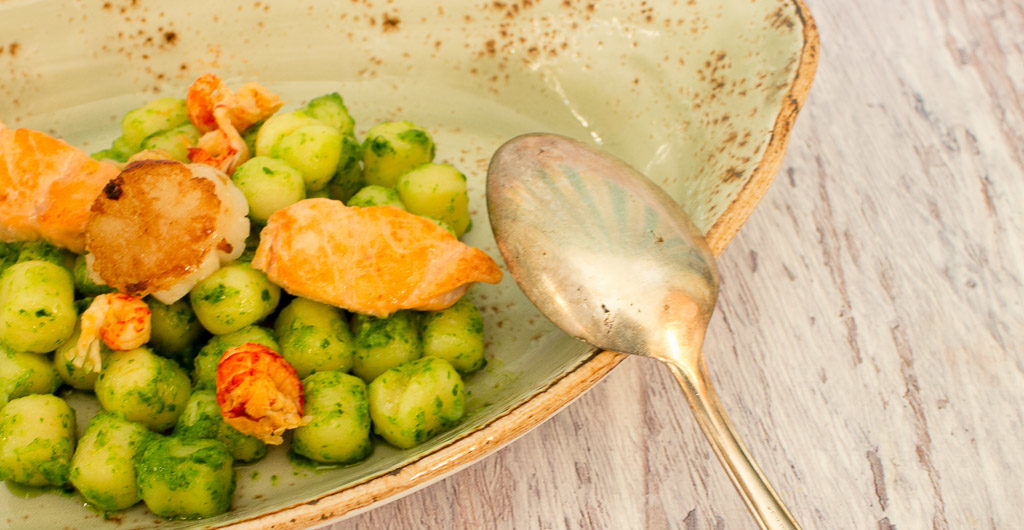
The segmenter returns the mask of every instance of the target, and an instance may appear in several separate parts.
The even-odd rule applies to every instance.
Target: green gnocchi
[[[59,375],[47,356],[23,352],[16,352],[0,347],[0,409],[10,400],[22,397],[31,394],[50,394],[56,391],[61,382]]]
[[[432,138],[426,130],[408,121],[386,122],[372,127],[367,133],[362,147],[363,155],[364,176],[367,184],[394,188],[401,175],[434,159],[436,149]]]
[[[184,438],[203,439],[214,439],[222,442],[231,454],[234,460],[241,462],[254,462],[264,457],[267,450],[266,444],[257,438],[243,434],[226,423],[223,418],[213,389],[199,388],[192,393],[174,429],[174,435]]]
[[[149,509],[158,516],[173,518],[196,518],[209,517],[230,510],[231,496],[235,488],[236,480],[231,453],[222,442],[211,439],[186,439],[178,437],[154,435],[153,439],[146,443],[135,462],[139,495]]]
[[[221,268],[205,279],[197,283],[189,295],[192,308],[204,328],[216,335],[226,334],[261,321],[276,308],[280,298],[281,288],[269,281],[264,273],[243,262],[236,262]]]
[[[430,219],[458,237],[470,228],[466,176],[450,165],[433,163],[437,150],[428,130],[408,121],[383,122],[369,129],[360,142],[354,121],[339,93],[314,98],[296,111],[278,113],[240,132],[252,157],[235,169],[230,181],[244,194],[253,228],[243,256],[196,283],[186,297],[169,305],[148,297],[149,340],[142,348],[113,351],[94,328],[83,343],[97,346],[102,369],[83,362],[81,314],[96,297],[116,290],[96,282],[89,270],[89,259],[42,241],[0,244],[0,479],[33,486],[73,486],[89,506],[109,514],[142,503],[157,516],[172,518],[210,517],[229,510],[236,482],[235,464],[257,462],[267,454],[268,444],[229,425],[217,399],[217,369],[225,350],[248,343],[259,344],[279,353],[302,381],[305,404],[303,423],[290,433],[290,450],[295,456],[328,465],[350,465],[368,458],[380,442],[407,449],[460,422],[466,410],[463,376],[485,366],[483,328],[479,310],[465,298],[443,312],[400,311],[386,318],[357,315],[285,292],[249,263],[259,242],[259,229],[276,211],[309,197],[325,197],[356,207],[393,206]],[[160,150],[185,163],[203,133],[191,123],[185,99],[160,97],[128,113],[121,122],[120,137],[92,157],[123,162],[142,150]],[[72,391],[93,394],[101,408],[76,441],[75,412],[61,397]]]
[[[302,298],[296,298],[282,310],[275,321],[275,330],[280,346],[279,352],[296,370],[300,378],[304,378],[315,372],[322,371],[349,371],[353,365],[355,350],[354,340],[343,312],[334,307]]]
[[[185,371],[173,361],[155,354],[146,347],[110,354],[95,384],[96,397],[105,410],[122,413],[127,419],[141,423],[154,431],[161,432],[173,426],[182,412],[190,394],[190,381]]]
[[[424,355],[437,357],[449,361],[460,373],[469,373],[483,368],[485,364],[483,319],[479,309],[464,297],[450,307],[441,311],[425,314],[422,324],[422,338]]]
[[[385,371],[406,362],[420,358],[422,354],[421,340],[412,311],[400,311],[388,317],[381,318],[357,314],[354,319],[355,335],[355,357],[352,372],[368,383]]]
[[[312,419],[309,423],[296,429],[293,437],[292,450],[297,454],[321,463],[349,464],[366,458],[372,450],[370,435],[371,425],[366,384],[359,378],[340,371],[319,371],[303,380],[306,398],[306,414]]]
[[[189,302],[183,299],[168,305],[152,298],[146,298],[145,302],[151,313],[151,336],[148,344],[156,353],[175,360],[185,369],[191,368],[199,339],[204,335],[204,330]]]
[[[102,412],[93,417],[78,443],[71,461],[70,481],[74,486],[91,505],[105,512],[118,511],[134,505],[140,500],[134,466],[135,457],[151,434],[142,424],[126,420],[120,413]]]
[[[409,448],[428,439],[442,430],[455,424],[461,419],[465,411],[465,393],[462,379],[452,365],[443,359],[431,356],[405,363],[383,372],[369,384],[369,409],[375,432],[391,444],[400,448]]]
[[[71,275],[66,268],[47,261],[32,260],[18,263],[6,269],[0,277],[0,342],[14,350],[37,353],[47,353],[53,351],[70,337],[74,330],[77,314],[74,305],[74,287]]]
[[[402,202],[411,213],[443,221],[453,228],[456,237],[460,237],[470,228],[470,217],[468,209],[468,199],[465,175],[450,165],[440,164],[425,164],[400,176],[397,182],[396,188]]]
[[[62,398],[48,394],[32,394],[11,401],[0,410],[0,479],[30,486],[62,486],[68,482],[72,457],[75,447],[75,412]]]

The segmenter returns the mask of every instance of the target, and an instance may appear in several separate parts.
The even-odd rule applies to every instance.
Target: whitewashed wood
[[[785,164],[768,195],[721,258],[723,296],[709,332],[707,350],[711,373],[742,437],[805,528],[1014,528],[1024,519],[1024,245],[1024,43],[1024,2],[1005,0],[869,0],[853,2],[807,0],[821,33],[822,57],[814,87],[793,133]],[[354,528],[750,528],[754,525],[700,434],[668,372],[650,360],[630,359],[572,406],[499,453],[424,490],[332,526],[334,530]]]

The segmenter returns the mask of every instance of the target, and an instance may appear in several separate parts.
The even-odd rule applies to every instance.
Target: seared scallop
[[[90,273],[96,280],[124,292],[141,296],[152,294],[156,299],[169,304],[181,298],[199,281],[216,271],[222,264],[235,259],[242,253],[249,228],[246,199],[223,173],[209,166],[164,160],[141,160],[132,163],[106,185],[93,204],[86,228],[86,243]]]

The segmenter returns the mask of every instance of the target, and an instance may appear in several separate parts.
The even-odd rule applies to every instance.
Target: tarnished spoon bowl
[[[487,189],[488,212],[497,244],[513,278],[535,306],[565,332],[600,349],[656,358],[669,366],[684,391],[701,427],[756,520],[763,528],[794,528],[798,526],[737,437],[710,384],[702,352],[705,332],[717,299],[719,278],[713,257],[703,237],[684,212],[663,190],[620,160],[571,139],[551,134],[528,134],[509,141],[494,154],[488,170]]]

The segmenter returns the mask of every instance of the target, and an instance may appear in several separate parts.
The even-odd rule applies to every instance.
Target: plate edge
[[[477,430],[406,465],[395,471],[317,498],[219,527],[244,530],[255,529],[301,528],[335,521],[380,501],[393,500],[415,488],[441,478],[496,451],[551,417],[600,381],[627,356],[622,354],[604,351],[596,353],[521,404]],[[782,164],[791,131],[810,90],[818,63],[820,42],[816,24],[803,0],[791,0],[803,26],[800,58],[782,106],[774,121],[769,142],[752,176],[705,235],[714,256],[720,255],[752,212],[769,187]]]
[[[780,110],[775,119],[768,144],[753,174],[707,232],[706,239],[715,257],[722,253],[761,200],[781,167],[788,143],[790,132],[810,90],[818,64],[820,43],[816,24],[803,0],[791,0],[803,26],[803,43],[798,64]]]

